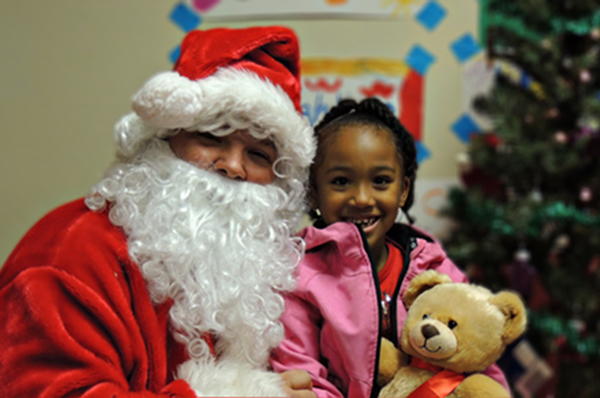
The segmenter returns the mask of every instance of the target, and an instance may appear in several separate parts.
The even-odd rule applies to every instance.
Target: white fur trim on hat
[[[265,136],[272,137],[280,156],[291,162],[292,169],[308,167],[314,156],[315,146],[312,131],[308,119],[299,114],[287,94],[279,87],[249,71],[229,67],[220,69],[209,77],[193,81],[174,72],[160,73],[149,80],[133,98],[133,109],[144,122],[158,131],[165,129],[180,129],[204,131],[210,131],[234,120],[238,122],[242,121]]]
[[[170,129],[180,128],[184,126],[193,124],[196,116],[202,107],[202,91],[195,82],[174,72],[163,72],[151,78],[133,98],[133,109],[143,120],[154,126]]]

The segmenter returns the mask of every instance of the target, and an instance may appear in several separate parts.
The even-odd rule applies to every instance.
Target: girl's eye
[[[343,186],[349,184],[349,179],[345,177],[337,177],[333,179],[332,178],[331,184],[337,186]]]
[[[374,180],[374,184],[378,186],[384,186],[390,184],[392,181],[392,179],[386,176],[376,176]]]
[[[457,325],[458,326],[457,322],[453,320],[451,320],[448,322],[448,326],[450,329],[454,329]]]

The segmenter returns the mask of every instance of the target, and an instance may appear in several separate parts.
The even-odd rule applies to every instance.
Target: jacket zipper
[[[401,273],[397,282],[395,290],[392,297],[389,309],[391,313],[390,320],[392,327],[392,333],[393,343],[395,347],[399,348],[398,334],[397,315],[397,306],[398,298],[401,287],[406,275],[409,268],[410,262],[410,257],[412,249],[411,240],[409,237],[406,242],[401,242],[401,246],[404,250],[403,267]]]
[[[376,299],[378,315],[377,344],[376,354],[374,368],[370,398],[377,398],[379,391],[377,383],[377,379],[380,357],[381,338],[382,320],[381,297],[381,293],[378,275],[371,253],[366,236],[360,226],[356,226],[359,231],[364,249],[367,255],[371,267],[372,275],[376,291]]]

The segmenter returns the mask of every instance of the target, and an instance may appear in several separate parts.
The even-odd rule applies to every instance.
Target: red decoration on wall
[[[400,121],[413,136],[416,141],[420,141],[422,137],[422,129],[424,94],[423,88],[424,84],[424,78],[415,71],[411,69],[407,75],[399,94],[399,103],[401,104],[400,117]]]
[[[362,95],[366,97],[378,96],[387,99],[392,95],[395,88],[394,85],[388,84],[380,80],[376,80],[370,87],[362,87],[359,89]]]
[[[304,80],[304,84],[306,88],[312,91],[324,91],[328,93],[332,93],[338,91],[341,87],[343,83],[342,79],[336,79],[334,83],[329,83],[325,78],[319,78],[316,82],[312,82],[307,79]]]

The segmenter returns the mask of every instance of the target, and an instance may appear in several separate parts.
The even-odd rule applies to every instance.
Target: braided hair
[[[326,153],[325,149],[329,144],[331,137],[343,127],[350,125],[364,125],[375,126],[391,132],[397,151],[398,158],[403,167],[403,177],[407,177],[410,182],[409,192],[406,200],[401,209],[411,225],[415,220],[407,213],[414,201],[414,183],[416,176],[417,166],[416,147],[412,136],[393,113],[388,106],[376,98],[370,97],[358,102],[352,99],[343,99],[327,113],[314,129],[317,142],[317,153],[314,161],[310,168],[309,189],[314,192],[316,188],[315,177],[316,169],[322,161]]]

